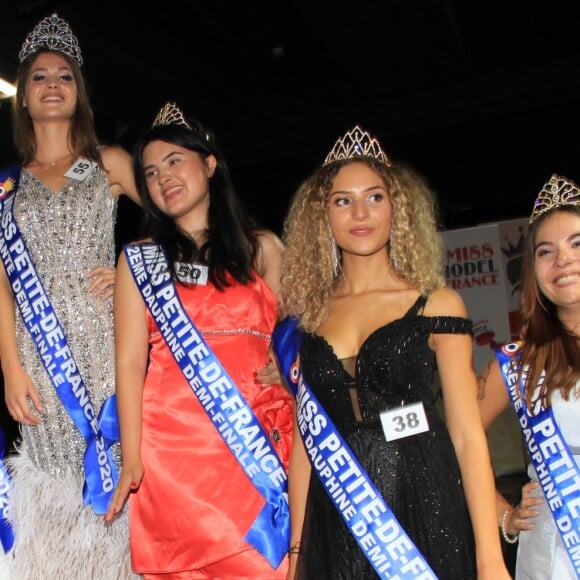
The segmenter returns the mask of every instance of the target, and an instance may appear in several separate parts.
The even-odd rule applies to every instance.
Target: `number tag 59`
[[[390,441],[415,435],[429,430],[429,426],[422,401],[405,406],[399,407],[385,411],[380,414],[381,421],[386,440]]]

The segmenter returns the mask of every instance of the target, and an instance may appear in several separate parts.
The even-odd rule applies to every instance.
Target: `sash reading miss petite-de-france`
[[[111,397],[105,401],[98,416],[91,401],[59,320],[39,277],[22,235],[13,216],[13,207],[20,176],[20,167],[13,167],[0,173],[0,256],[12,288],[15,301],[25,325],[37,349],[43,365],[63,405],[86,442],[84,458],[85,481],[83,489],[84,504],[91,505],[96,514],[106,514],[118,478],[118,474],[110,448],[119,438],[115,398]]]
[[[129,266],[142,297],[167,345],[190,387],[218,432],[253,484],[265,499],[266,504],[244,539],[263,555],[273,568],[277,568],[288,550],[290,529],[287,496],[287,475],[266,433],[242,394],[213,352],[184,309],[169,271],[167,260],[163,251],[158,245],[151,243],[125,245],[124,252]]]
[[[298,424],[310,462],[331,499],[363,552],[381,579],[416,579],[424,580],[437,578],[424,558],[399,523],[370,478],[336,428],[304,380],[298,362],[302,339],[302,333],[298,328],[296,319],[287,318],[275,328],[273,335],[274,348],[288,385],[293,391],[297,401],[297,416]]]
[[[522,378],[522,384],[518,385],[520,345],[516,343],[510,343],[497,350],[496,355],[508,394],[517,416],[527,447],[529,455],[545,497],[569,557],[575,570],[577,578],[580,578],[580,471],[555,419],[551,408],[542,409],[539,401],[534,406],[534,415],[528,411],[524,392],[525,374]],[[539,386],[543,382],[545,375],[542,371]]]

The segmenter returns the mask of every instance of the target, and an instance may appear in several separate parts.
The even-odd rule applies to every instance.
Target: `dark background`
[[[160,107],[170,99],[214,129],[228,159],[240,194],[261,223],[279,233],[288,202],[297,185],[324,157],[338,136],[358,122],[380,137],[389,156],[409,163],[427,177],[440,200],[442,224],[449,228],[527,215],[538,190],[553,171],[580,181],[579,152],[580,58],[579,1],[509,0],[480,2],[461,0],[363,0],[347,2],[331,0],[235,1],[86,1],[3,0],[1,12],[0,72],[13,79],[22,40],[38,21],[55,10],[69,22],[80,40],[100,137],[105,141],[116,141],[131,149],[136,136],[151,122]],[[8,100],[0,101],[0,166],[12,159]],[[132,234],[133,212],[119,221],[120,236]]]

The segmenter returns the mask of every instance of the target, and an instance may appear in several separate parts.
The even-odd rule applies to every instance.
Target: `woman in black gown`
[[[282,306],[286,314],[296,317],[304,333],[300,356],[304,378],[419,551],[439,578],[465,580],[476,577],[496,580],[510,577],[503,562],[495,513],[493,476],[485,436],[477,408],[477,387],[472,365],[472,328],[461,299],[454,291],[444,288],[440,243],[436,230],[432,197],[422,180],[410,170],[391,163],[375,140],[358,126],[339,139],[323,165],[297,190],[285,226],[286,253],[283,274]],[[289,474],[292,527],[290,578],[327,579],[374,579],[377,575],[312,469],[297,424]],[[388,409],[398,408],[407,417],[405,406],[419,402],[425,411],[424,432],[397,439],[384,433],[379,414]],[[438,415],[431,386],[436,366],[441,380],[447,427]]]

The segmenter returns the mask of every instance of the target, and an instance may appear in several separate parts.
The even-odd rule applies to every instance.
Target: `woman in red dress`
[[[196,397],[139,290],[126,253],[119,260],[115,298],[117,392],[124,466],[107,519],[117,513],[130,493],[130,529],[133,569],[149,578],[284,578],[287,570],[286,559],[275,569],[245,537],[266,504],[262,495],[220,433],[221,421],[207,414],[201,398]],[[136,148],[135,169],[146,218],[147,241],[128,250],[163,248],[165,273],[173,281],[182,306],[265,430],[283,465],[279,477],[285,479],[291,430],[291,397],[279,383],[269,353],[271,333],[277,319],[276,293],[279,285],[282,244],[272,232],[257,230],[242,211],[232,189],[227,168],[211,134],[198,123],[185,118],[174,104],[164,106],[153,126]],[[267,537],[276,532],[265,528]]]

